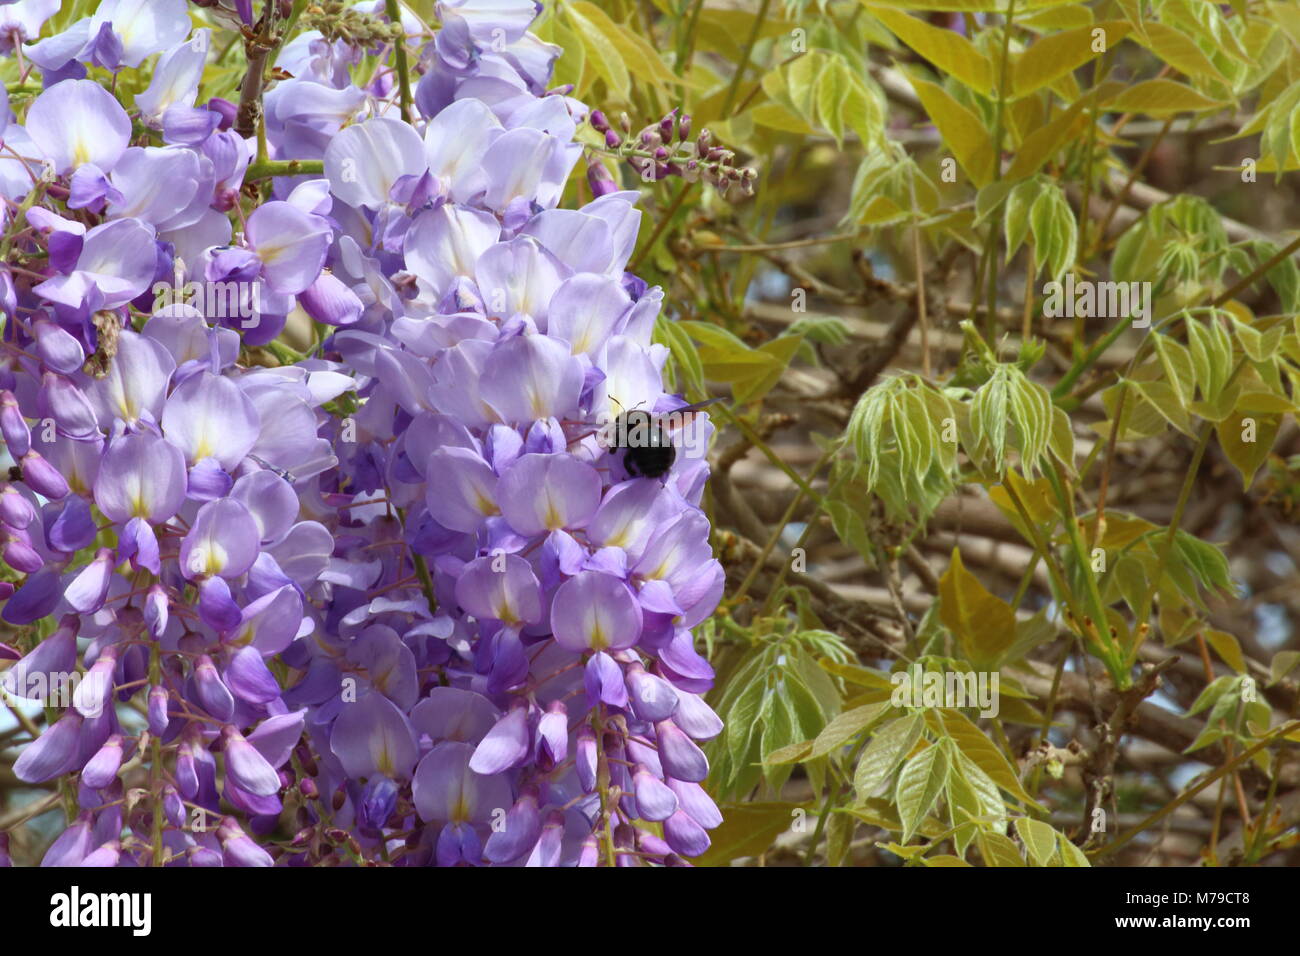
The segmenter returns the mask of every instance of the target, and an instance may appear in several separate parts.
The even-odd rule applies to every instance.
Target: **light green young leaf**
[[[1015,820],[1016,831],[1028,850],[1030,856],[1038,866],[1047,866],[1056,854],[1057,844],[1057,833],[1049,824],[1026,817],[1020,817]]]
[[[1053,280],[1059,280],[1066,270],[1074,263],[1077,243],[1077,225],[1073,211],[1060,188],[1053,183],[1043,190],[1031,207],[1029,217],[1033,238],[1039,261],[1046,264],[1048,277]]]
[[[932,26],[924,21],[892,10],[878,9],[873,13],[901,40],[940,70],[977,92],[986,96],[992,92],[994,72],[990,61],[965,37],[951,30]]]
[[[928,747],[907,761],[899,775],[895,798],[903,828],[902,842],[908,842],[925,816],[932,808],[943,790],[947,776],[949,761],[948,747],[941,742]]]
[[[920,713],[904,715],[877,731],[859,759],[854,778],[854,786],[859,802],[868,799],[880,785],[886,781],[919,740],[925,725],[924,717]]]

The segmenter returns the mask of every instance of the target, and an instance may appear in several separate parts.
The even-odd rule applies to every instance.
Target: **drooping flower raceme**
[[[13,771],[33,784],[74,775],[79,813],[46,854],[47,865],[302,865],[387,861],[402,865],[678,865],[704,851],[721,816],[703,786],[709,767],[699,745],[723,729],[703,698],[713,676],[690,631],[713,612],[724,583],[700,505],[709,428],[703,419],[664,477],[632,477],[597,428],[626,409],[668,412],[686,403],[663,389],[665,349],[650,340],[663,297],[625,270],[640,226],[635,192],[619,191],[607,173],[590,176],[589,202],[560,206],[584,150],[575,139],[587,108],[547,84],[558,49],[532,35],[533,2],[441,2],[437,34],[402,23],[415,69],[415,123],[402,119],[395,71],[383,66],[359,88],[351,71],[366,51],[314,29],[298,33],[276,55],[281,78],[264,96],[266,161],[318,161],[323,176],[277,176],[268,195],[245,183],[259,140],[238,135],[234,103],[197,98],[212,39],[178,0],[110,0],[60,34],[38,38],[44,11],[28,1],[5,36],[24,47],[45,88],[7,121],[0,190],[8,201],[0,302],[6,315],[0,385],[0,432],[14,467],[0,491],[3,618],[23,655],[0,678],[9,690],[50,705],[55,718],[19,754]],[[124,104],[98,79],[158,55],[132,103]],[[303,359],[277,340],[291,320],[317,329],[316,347]],[[361,24],[382,20],[382,2],[351,8]]]

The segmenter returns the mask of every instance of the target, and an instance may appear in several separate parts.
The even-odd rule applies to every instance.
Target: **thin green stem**
[[[751,59],[754,48],[759,38],[771,4],[771,0],[761,0],[761,4],[746,45],[738,62],[719,115],[725,119],[730,118],[730,110],[734,104],[740,86]]]
[[[1128,673],[1110,635],[1110,628],[1105,607],[1080,534],[1071,496],[1056,469],[1049,463],[1044,471],[1057,498],[1070,546],[1074,554],[1077,567],[1085,582],[1085,596],[1091,613],[1092,629],[1103,652],[1103,658],[1112,679],[1120,690],[1127,689],[1131,683]],[[1085,620],[1081,623],[1087,631],[1089,620]]]
[[[1082,374],[1092,367],[1105,351],[1130,327],[1135,317],[1131,316],[1123,318],[1108,332],[1083,356],[1079,357],[1051,391],[1051,395],[1054,400],[1060,399],[1067,395]]]
[[[605,865],[612,867],[617,866],[617,858],[613,835],[612,811],[610,797],[611,777],[607,755],[604,748],[604,733],[603,704],[597,704],[592,716],[592,723],[596,738],[597,766],[597,790],[599,797],[600,815],[598,829]]]
[[[679,76],[684,75],[685,69],[693,53],[696,35],[696,28],[701,10],[703,6],[703,0],[687,0],[691,5],[690,17],[684,21],[680,18],[678,22],[685,24],[678,37],[674,66],[675,71]]]
[[[310,175],[320,175],[324,173],[323,160],[298,159],[280,160],[268,160],[255,160],[249,166],[243,179],[246,183],[277,176]]]
[[[1002,147],[1004,132],[1004,112],[1008,89],[1009,49],[1017,0],[1010,0],[1003,27],[1000,67],[992,140],[993,152],[993,182],[1000,182],[1002,177]],[[996,337],[997,313],[996,305],[999,270],[997,264],[997,226],[1001,219],[998,211],[1005,200],[1004,196],[992,214],[986,243],[989,271],[987,293],[986,338],[992,343]],[[978,301],[978,287],[972,291],[972,301]]]
[[[628,267],[628,271],[635,272],[643,260],[651,253],[659,239],[675,216],[689,192],[696,184],[688,181],[681,188],[641,249]]]
[[[410,86],[410,73],[404,33],[394,42],[395,66],[398,78],[399,99],[403,117],[409,124],[414,122],[415,114]],[[390,22],[401,28],[401,15],[398,0],[385,0],[385,11]]]

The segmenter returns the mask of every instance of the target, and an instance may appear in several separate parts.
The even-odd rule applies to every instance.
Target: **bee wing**
[[[691,404],[675,410],[680,413],[697,411],[706,407],[723,401],[722,397],[715,397]]]
[[[674,430],[694,419],[695,413],[711,405],[724,401],[719,396],[678,408],[662,414],[661,417],[670,430]]]

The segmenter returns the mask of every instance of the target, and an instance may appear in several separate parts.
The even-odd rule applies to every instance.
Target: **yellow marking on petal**
[[[377,750],[372,746],[372,750],[375,754],[377,769],[386,776],[391,777],[395,776],[392,756],[387,746],[387,736],[381,732],[378,736],[379,745]]]
[[[506,625],[513,626],[521,623],[509,601],[503,598],[499,606],[494,611],[498,620],[502,621]]]
[[[451,822],[465,822],[469,820],[471,815],[469,804],[463,792],[461,792],[453,803],[451,809]]]
[[[202,546],[203,565],[197,572],[211,576],[219,574],[228,562],[228,556],[224,549],[214,542],[209,541],[206,545]]]
[[[287,246],[281,246],[272,245],[268,246],[261,246],[256,249],[256,253],[264,264],[271,264],[283,257],[287,250]]]

